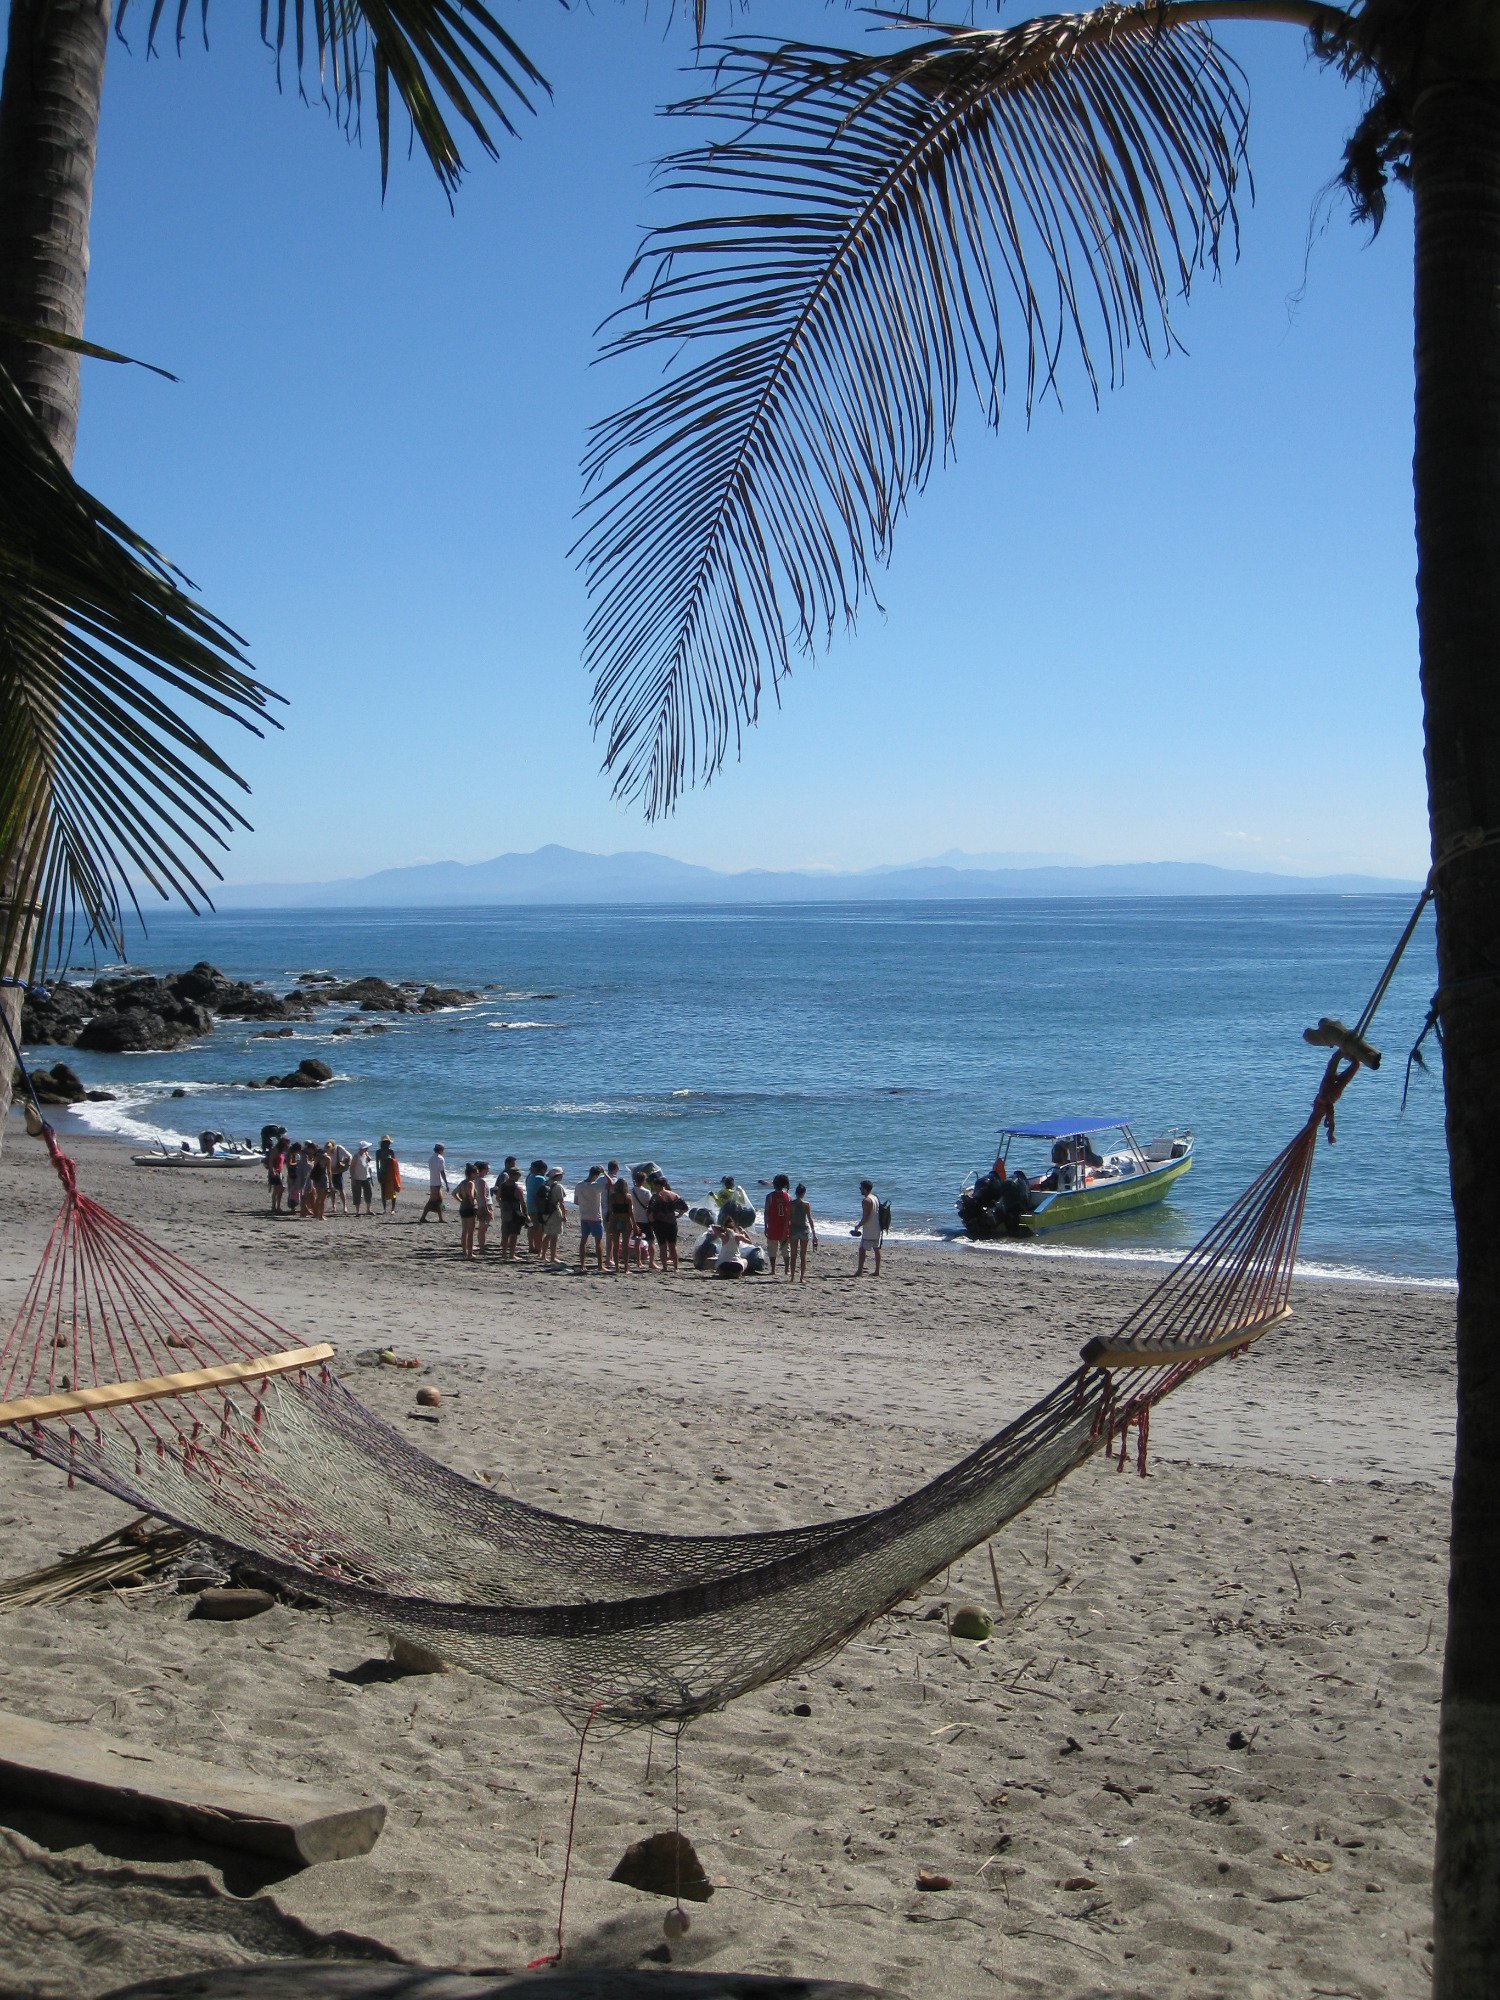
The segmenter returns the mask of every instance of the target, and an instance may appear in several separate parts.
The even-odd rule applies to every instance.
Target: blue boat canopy
[[[1101,1131],[1126,1127],[1132,1122],[1128,1117],[1117,1114],[1106,1115],[1095,1112],[1069,1114],[1046,1120],[1022,1124],[1012,1124],[1001,1128],[1003,1133],[1022,1138],[1054,1139],[1093,1134]]]

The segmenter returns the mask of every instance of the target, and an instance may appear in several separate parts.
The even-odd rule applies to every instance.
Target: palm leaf
[[[495,130],[514,135],[513,113],[532,110],[531,91],[551,92],[546,79],[482,0],[260,0],[261,38],[276,52],[279,81],[286,61],[305,93],[311,86],[352,136],[361,131],[366,88],[373,92],[382,182],[385,187],[389,173],[391,96],[393,89],[409,117],[413,136],[451,197],[465,168],[449,115],[466,128],[488,156],[497,157]],[[163,20],[170,17],[180,46],[190,15],[199,15],[206,39],[210,0],[119,0],[115,27],[122,37],[129,17],[148,7],[147,48],[154,49]]]
[[[9,375],[0,368],[0,856],[4,860],[5,904],[0,910],[0,964],[12,970],[23,956],[38,971],[68,950],[76,924],[122,951],[124,914],[140,885],[196,908],[208,900],[203,878],[218,873],[211,856],[233,826],[248,824],[226,796],[226,787],[247,788],[209,741],[175,711],[180,697],[260,733],[273,695],[253,677],[236,634],[187,596],[180,573],[72,479]]]
[[[718,51],[713,89],[675,109],[708,121],[709,137],[663,163],[667,191],[701,211],[652,232],[626,281],[637,285],[606,351],[670,356],[666,378],[594,429],[585,462],[587,524],[579,545],[593,602],[585,651],[617,795],[639,798],[651,817],[671,809],[684,783],[712,778],[794,663],[855,615],[890,551],[898,515],[950,445],[966,383],[993,425],[1014,372],[1027,410],[1072,368],[1094,394],[1118,380],[1132,345],[1150,355],[1172,344],[1168,305],[1232,238],[1247,119],[1238,70],[1198,25],[1168,25],[1155,5],[1034,21],[1009,30],[947,29],[891,54],[737,40]]]

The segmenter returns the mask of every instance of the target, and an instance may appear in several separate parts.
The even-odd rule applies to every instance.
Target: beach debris
[[[1285,1864],[1307,1872],[1321,1874],[1330,1872],[1333,1864],[1329,1859],[1313,1855],[1304,1855],[1289,1851],[1277,1850],[1272,1857]]]
[[[705,1903],[715,1890],[690,1839],[675,1830],[662,1830],[629,1845],[608,1879],[650,1894]]]
[[[196,1594],[207,1588],[219,1585],[225,1580],[222,1567],[206,1561],[196,1559],[191,1561],[178,1573],[176,1584],[178,1594]]]
[[[953,1887],[952,1879],[947,1874],[918,1867],[915,1885],[918,1891],[932,1893],[950,1891]]]
[[[1065,1892],[1078,1892],[1091,1890],[1097,1887],[1095,1879],[1083,1874],[1078,1874],[1065,1879],[1061,1885]]]
[[[78,1596],[138,1585],[170,1567],[192,1542],[186,1531],[154,1522],[149,1515],[62,1557],[58,1562],[0,1583],[0,1611],[63,1602]]]
[[[442,1398],[441,1393],[437,1388],[430,1386],[423,1386],[416,1389],[415,1400],[418,1405],[427,1408],[436,1408],[441,1404]]]
[[[402,1357],[393,1348],[386,1348],[378,1351],[378,1364],[405,1370],[420,1370],[424,1364],[419,1359]]]
[[[209,1587],[200,1592],[196,1597],[189,1617],[221,1622],[236,1622],[257,1616],[272,1609],[276,1600],[270,1591],[232,1587]]]
[[[1237,1728],[1230,1732],[1227,1738],[1227,1747],[1233,1750],[1249,1749],[1253,1744],[1255,1732],[1248,1736],[1241,1730]]]
[[[920,1614],[918,1622],[941,1622],[947,1617],[947,1606],[946,1601],[939,1601]]]
[[[805,1701],[795,1704],[791,1710],[793,1716],[804,1718],[812,1716],[813,1711],[811,1705]]]
[[[323,1609],[323,1600],[292,1585],[285,1584],[281,1579],[251,1563],[235,1562],[229,1569],[227,1582],[238,1589],[268,1593],[277,1601],[296,1609],[313,1610]]]
[[[663,1919],[663,1932],[669,1942],[677,1942],[691,1929],[691,1920],[689,1914],[679,1907],[674,1907]]]
[[[953,1614],[949,1628],[953,1637],[978,1642],[990,1638],[994,1630],[994,1620],[992,1614],[982,1606],[971,1604],[961,1605]]]
[[[434,1650],[401,1636],[391,1635],[390,1640],[390,1662],[402,1675],[425,1675],[444,1674],[454,1671],[454,1665]]]

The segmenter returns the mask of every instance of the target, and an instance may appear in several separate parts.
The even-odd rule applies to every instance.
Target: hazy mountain
[[[392,908],[561,903],[661,903],[696,904],[1104,897],[1409,893],[1416,882],[1349,874],[1309,877],[1245,871],[1192,862],[1089,864],[1024,857],[950,856],[917,865],[878,867],[856,872],[769,871],[723,872],[644,851],[595,856],[550,844],[531,853],[502,855],[480,863],[440,862],[386,870],[363,877],[318,884],[229,885],[214,897],[220,909],[345,907]]]

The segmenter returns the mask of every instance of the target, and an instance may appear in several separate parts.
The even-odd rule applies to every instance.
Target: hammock
[[[772,1532],[712,1536],[638,1532],[565,1518],[494,1491],[425,1456],[330,1374],[331,1346],[306,1344],[85,1195],[50,1129],[34,1117],[63,1185],[63,1202],[32,1284],[0,1353],[0,1438],[264,1569],[289,1586],[347,1606],[477,1672],[548,1698],[569,1711],[627,1722],[683,1721],[798,1669],[842,1644],[995,1532],[1097,1451],[1114,1449],[1123,1468],[1132,1440],[1143,1472],[1151,1408],[1214,1360],[1243,1350],[1284,1317],[1319,1124],[1333,1137],[1333,1106],[1369,1049],[1342,1029],[1306,1125],[1113,1335],[1088,1341],[1079,1368],[1015,1421],[915,1493],[870,1513]]]

